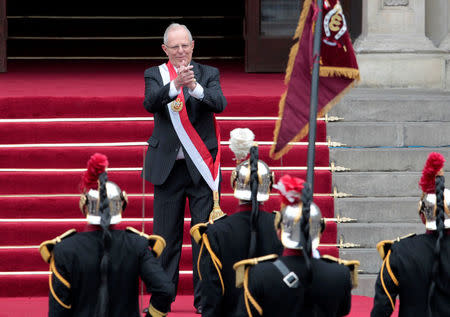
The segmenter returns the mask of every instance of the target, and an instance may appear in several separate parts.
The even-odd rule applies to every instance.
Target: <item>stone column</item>
[[[360,87],[378,87],[399,88],[403,87],[432,88],[445,88],[445,60],[442,50],[436,47],[425,35],[425,0],[363,0],[362,23],[362,34],[355,42],[354,48],[356,52],[361,73]]]
[[[444,3],[437,9],[441,9],[441,14],[446,13],[445,15],[445,19],[442,19],[442,23],[445,27],[444,31],[445,35],[444,39],[440,42],[439,47],[444,50],[445,50],[450,53],[450,0],[443,0]],[[430,19],[432,19],[433,18],[429,15]]]
[[[431,1],[426,1],[425,7],[426,11],[425,22],[425,33],[428,38],[433,42],[435,46],[439,47],[440,44],[445,38],[448,34],[448,15],[447,13],[450,0],[435,0]]]

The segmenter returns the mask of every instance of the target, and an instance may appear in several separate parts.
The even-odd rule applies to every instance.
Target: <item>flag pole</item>
[[[319,74],[321,37],[322,33],[323,0],[317,0],[316,2],[318,11],[317,14],[317,19],[315,23],[313,49],[313,66],[311,80],[310,112],[309,125],[308,153],[307,156],[307,175],[302,192],[302,215],[299,223],[301,235],[299,244],[303,249],[305,253],[305,258],[307,270],[311,272],[311,263],[309,259],[311,256],[311,239],[309,232],[310,207],[313,200],[314,184],[315,147],[317,118],[318,98]],[[307,283],[310,284],[312,277],[311,273],[307,274]]]
[[[315,154],[316,129],[317,123],[318,88],[319,84],[320,51],[322,30],[323,12],[323,0],[317,0],[317,4],[318,10],[314,33],[313,52],[313,65],[311,81],[310,111],[309,126],[308,152],[307,157],[307,184],[308,182],[313,193],[314,189],[314,176]]]

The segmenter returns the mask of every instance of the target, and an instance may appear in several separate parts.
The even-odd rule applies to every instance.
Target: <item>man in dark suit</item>
[[[220,174],[218,167],[220,160],[220,138],[214,115],[223,111],[227,103],[221,89],[219,72],[216,68],[191,61],[194,45],[190,31],[183,25],[173,23],[166,29],[162,48],[168,57],[168,63],[145,70],[145,93],[144,108],[154,115],[154,127],[152,135],[148,141],[149,145],[142,174],[145,179],[154,184],[154,233],[163,236],[167,243],[167,247],[160,260],[176,286],[179,278],[179,263],[182,245],[185,203],[188,197],[191,217],[191,226],[206,221],[213,207],[213,198],[212,191],[218,191]],[[201,304],[196,264],[193,262],[194,282],[194,305],[199,312]],[[193,242],[193,259],[197,259],[199,250],[198,246]]]

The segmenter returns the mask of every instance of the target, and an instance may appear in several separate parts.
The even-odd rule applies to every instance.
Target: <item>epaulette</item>
[[[205,222],[207,223],[199,223],[191,227],[190,232],[190,234],[194,240],[197,244],[201,244],[202,236],[206,229],[209,222]]]
[[[278,255],[274,254],[270,254],[268,255],[255,258],[251,258],[239,261],[234,264],[233,268],[236,272],[236,281],[235,286],[238,288],[244,287],[244,300],[247,312],[249,316],[252,316],[251,311],[250,304],[262,317],[263,313],[263,309],[262,308],[250,292],[248,284],[248,274],[250,267],[262,262],[274,260],[278,258]]]
[[[245,277],[245,271],[251,266],[253,266],[259,263],[266,261],[274,260],[278,258],[278,255],[274,254],[270,254],[268,255],[255,258],[251,258],[243,260],[236,262],[233,266],[233,268],[236,272],[236,282],[235,286],[238,288],[242,287]]]
[[[166,243],[164,238],[158,235],[149,235],[136,229],[132,227],[127,227],[126,230],[133,233],[143,237],[147,239],[149,241],[149,245],[151,249],[157,259],[161,254],[166,246]]]
[[[321,256],[322,261],[323,260],[330,263],[336,263],[344,265],[348,267],[350,271],[352,285],[352,289],[356,288],[358,285],[358,270],[360,265],[360,261],[356,260],[346,260],[338,258],[328,255],[325,255]]]
[[[52,259],[53,250],[56,244],[60,242],[61,242],[61,240],[70,236],[76,233],[76,229],[71,229],[53,239],[45,241],[40,244],[39,249],[41,256],[45,262],[50,263],[51,257]]]
[[[382,260],[384,260],[390,250],[392,246],[395,242],[399,242],[400,240],[415,236],[417,234],[413,233],[411,233],[401,237],[397,237],[396,239],[392,240],[384,240],[377,243],[376,247],[380,256]]]

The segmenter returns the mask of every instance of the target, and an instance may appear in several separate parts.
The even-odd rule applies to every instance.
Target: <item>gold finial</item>
[[[213,197],[214,203],[212,211],[210,213],[209,217],[209,221],[211,224],[215,222],[214,221],[226,215],[221,209],[219,203],[219,195],[218,191],[213,191]]]

